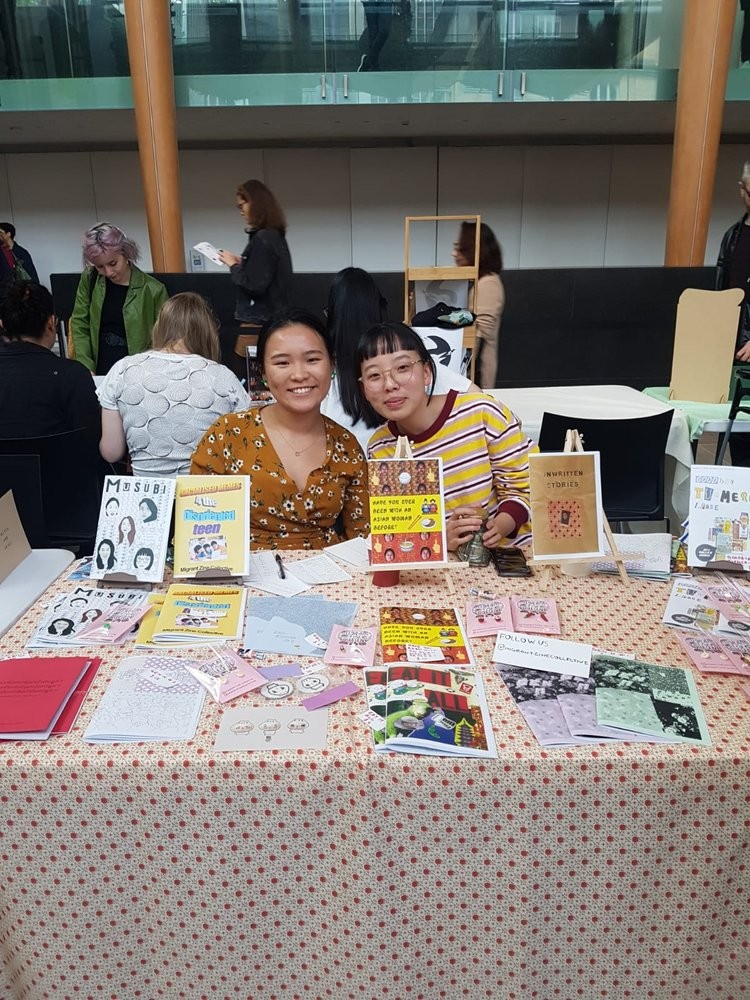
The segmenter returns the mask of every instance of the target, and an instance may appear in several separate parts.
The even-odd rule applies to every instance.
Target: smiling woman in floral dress
[[[256,549],[319,549],[340,540],[369,534],[367,478],[364,455],[353,434],[322,415],[319,408],[330,387],[333,371],[333,359],[326,331],[316,317],[304,310],[290,309],[266,324],[259,335],[258,356],[263,376],[274,402],[263,407],[223,416],[210,427],[198,445],[192,459],[191,474],[249,475],[251,479],[251,546]]]

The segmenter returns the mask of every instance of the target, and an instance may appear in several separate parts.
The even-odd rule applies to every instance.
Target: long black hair
[[[387,318],[387,302],[370,274],[361,268],[349,267],[342,270],[334,277],[329,290],[327,310],[328,332],[334,348],[336,359],[339,394],[344,411],[355,422],[363,417],[357,379],[359,374],[355,356],[360,337],[373,325],[383,323]]]

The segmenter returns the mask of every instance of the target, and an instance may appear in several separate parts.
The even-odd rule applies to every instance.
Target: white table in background
[[[667,463],[665,481],[665,497],[671,500],[670,518],[681,523],[687,515],[690,467],[694,462],[687,418],[682,411],[650,397],[631,387],[620,385],[578,385],[570,386],[514,388],[491,390],[489,394],[503,402],[515,413],[529,437],[538,442],[544,412],[596,419],[619,419],[650,416],[670,409],[674,412],[666,447]]]
[[[62,571],[73,562],[74,556],[72,552],[62,549],[34,549],[0,584],[0,636],[5,634],[44,592]]]

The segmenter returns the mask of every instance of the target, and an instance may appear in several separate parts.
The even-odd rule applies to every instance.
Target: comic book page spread
[[[163,580],[175,490],[174,478],[107,476],[104,483],[91,575],[96,580],[131,578],[136,582],[157,583]]]
[[[695,465],[691,467],[688,548],[688,566],[701,567],[724,561],[737,564],[746,570],[750,568],[750,469],[741,467]]]
[[[373,728],[374,749],[444,756],[497,757],[497,752],[481,676],[474,668],[448,668],[430,664],[415,665],[393,664],[385,668],[372,668],[364,671],[369,709],[384,719],[384,728]]]
[[[534,559],[538,561],[558,561],[570,558],[593,558],[603,556],[607,550],[604,528],[599,456],[598,452],[532,454],[529,459],[530,481],[530,501],[533,529],[533,545]]]
[[[424,608],[384,607],[380,609],[380,634],[384,663],[397,662],[427,662],[462,667],[475,662],[460,616],[455,608],[432,609]]]
[[[175,539],[174,578],[246,576],[249,570],[249,476],[186,476],[177,478],[175,506]]]
[[[367,462],[370,499],[371,542],[370,564],[374,567],[393,564],[394,568],[422,568],[446,563],[448,558],[443,494],[442,463],[441,459],[386,459]]]

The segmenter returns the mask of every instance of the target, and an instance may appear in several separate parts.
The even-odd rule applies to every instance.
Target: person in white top
[[[251,405],[248,395],[233,373],[217,362],[220,355],[217,322],[205,300],[195,293],[187,292],[171,297],[162,308],[152,332],[152,350],[122,359],[112,367],[97,391],[102,410],[101,456],[109,462],[119,461],[129,451],[134,475],[142,476],[175,476],[189,473],[191,455],[203,434],[218,418],[228,413],[245,410]]]
[[[323,414],[353,433],[365,452],[370,436],[382,420],[373,423],[363,416],[357,383],[358,377],[355,356],[360,337],[373,326],[387,321],[387,302],[370,274],[361,268],[348,267],[335,276],[330,288],[326,313],[329,335],[335,351],[336,375],[320,409]],[[441,365],[436,365],[435,394],[445,394],[450,388],[462,392],[478,390],[469,379]]]

